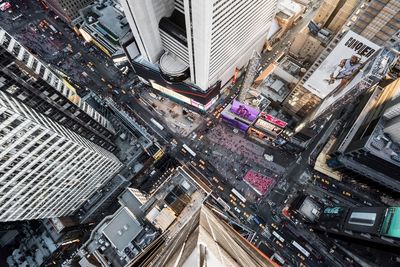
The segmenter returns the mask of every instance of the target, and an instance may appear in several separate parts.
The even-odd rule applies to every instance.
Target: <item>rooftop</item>
[[[90,25],[94,25],[97,30],[105,35],[109,34],[116,39],[122,38],[126,34],[129,32],[130,28],[126,18],[121,8],[121,6],[112,0],[108,0],[103,2],[102,4],[96,3],[82,10],[83,16],[86,23]]]
[[[261,90],[261,94],[275,102],[282,102],[290,92],[288,85],[284,80],[279,78],[278,76],[274,74],[270,74],[269,76],[265,78],[258,88],[258,90]]]
[[[104,257],[112,260],[113,267],[125,266],[132,260],[141,255],[141,251],[145,249],[161,235],[165,234],[172,235],[179,233],[184,222],[192,218],[194,212],[198,210],[208,195],[200,187],[200,186],[184,168],[180,167],[173,172],[158,188],[151,196],[145,196],[137,190],[130,188],[122,194],[119,201],[122,206],[117,212],[105,218],[96,227],[92,233],[90,240],[85,243],[81,249],[81,254],[86,256],[94,254],[98,257]]]
[[[267,36],[267,40],[268,40],[276,34],[281,28],[279,25],[279,24],[276,18],[275,17],[272,21],[272,23]]]
[[[128,208],[124,208],[119,211],[103,230],[103,233],[112,244],[116,248],[120,251],[123,251],[136,236],[140,233],[143,228],[133,215]]]
[[[180,75],[185,72],[188,68],[188,66],[181,60],[173,54],[168,52],[165,52],[161,57],[159,61],[160,69],[165,73],[171,75]]]
[[[379,228],[382,222],[384,215],[386,209],[382,207],[383,208],[377,207],[365,207],[361,208],[357,208],[351,209],[347,217],[344,227],[344,229],[359,232],[375,234],[379,234]]]
[[[286,56],[287,57],[283,57],[282,60],[279,61],[279,67],[280,67],[285,71],[293,76],[297,77],[298,78],[300,77],[302,69],[301,65],[299,63],[295,62],[295,60],[290,57]]]
[[[302,5],[292,0],[280,0],[278,3],[278,8],[279,10],[290,14],[290,13],[295,14],[301,12],[302,12],[305,7]]]
[[[314,200],[311,197],[307,196],[304,200],[302,204],[300,206],[298,210],[298,212],[304,216],[304,217],[313,222],[314,221],[318,218],[321,212],[321,206]]]
[[[393,142],[384,132],[384,121],[385,120],[381,119],[376,126],[369,139],[365,146],[369,149],[370,153],[391,163],[400,167],[400,144]]]

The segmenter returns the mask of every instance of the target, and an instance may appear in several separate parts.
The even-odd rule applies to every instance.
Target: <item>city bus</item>
[[[243,203],[246,203],[246,198],[239,193],[234,187],[232,190],[231,190],[233,194],[239,198]]]
[[[307,257],[311,256],[310,255],[310,253],[300,245],[300,244],[293,240],[292,243],[293,246],[298,249],[301,253]]]
[[[150,121],[161,130],[164,130],[164,127],[158,122],[153,118],[151,118]]]
[[[272,231],[272,233],[280,242],[284,243],[285,241],[285,239],[275,231]]]
[[[183,148],[190,154],[194,157],[196,157],[196,153],[185,144],[183,144]]]
[[[230,210],[230,206],[222,199],[219,197],[218,196],[217,202],[223,207],[225,211],[229,211]]]

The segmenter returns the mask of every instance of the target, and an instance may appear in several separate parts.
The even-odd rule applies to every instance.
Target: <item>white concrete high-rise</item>
[[[152,0],[148,1],[136,0],[121,0],[124,11],[132,30],[137,46],[142,58],[151,63],[160,65],[161,71],[165,70],[163,62],[179,61],[179,66],[185,65],[190,75],[180,80],[195,85],[200,91],[204,92],[219,82],[223,86],[234,76],[236,69],[240,69],[246,66],[254,51],[260,52],[264,46],[269,29],[276,10],[277,0]],[[159,60],[167,54],[172,55],[170,60]]]
[[[78,93],[74,87],[50,68],[48,64],[44,62],[31,53],[12,36],[0,27],[0,90],[8,94],[24,103],[38,112],[47,116],[56,122],[77,133],[85,138],[107,150],[113,152],[118,148],[114,142],[115,132],[110,122],[79,97]]]
[[[17,99],[5,93],[0,91],[0,221],[9,221],[26,220],[67,216],[73,214],[87,198],[108,181],[122,167],[122,163],[111,153],[44,115],[40,114]],[[5,86],[4,82],[0,86]]]
[[[0,28],[0,221],[12,221],[48,218],[72,215],[93,193],[111,179],[123,165],[112,153],[118,149],[114,141],[115,132],[110,122],[81,99],[74,88],[63,79],[46,64],[32,54],[7,32]]]

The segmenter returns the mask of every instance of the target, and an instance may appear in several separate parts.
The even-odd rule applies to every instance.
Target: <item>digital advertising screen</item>
[[[383,223],[380,231],[381,235],[387,236],[389,237],[400,238],[400,207],[390,207],[388,208],[387,208]]]
[[[275,136],[279,135],[283,130],[283,129],[275,125],[264,120],[260,118],[259,118],[254,125],[257,128],[266,131],[266,132]]]
[[[244,132],[248,131],[249,125],[236,119],[235,116],[224,110],[225,111],[221,112],[221,117],[222,119],[233,127],[238,129]]]
[[[231,107],[230,112],[231,112],[242,118],[250,122],[254,122],[258,115],[260,111],[256,108],[252,107],[248,105],[243,104],[240,102],[236,100],[234,100]]]
[[[263,113],[262,115],[265,120],[269,122],[282,128],[286,127],[287,123],[287,122],[281,120],[269,114]]]
[[[323,99],[328,96],[338,96],[359,71],[363,66],[363,65],[380,47],[367,39],[349,30],[327,57],[304,84],[304,87],[312,93]]]

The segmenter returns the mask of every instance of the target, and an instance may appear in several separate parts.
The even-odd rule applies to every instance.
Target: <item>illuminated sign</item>
[[[391,207],[387,208],[383,223],[380,231],[381,235],[387,236],[389,237],[400,238],[400,208],[398,207]]]
[[[249,127],[249,125],[243,122],[238,120],[234,115],[224,110],[221,114],[222,119],[233,127],[234,127],[244,132],[246,132]]]
[[[241,118],[249,121],[250,122],[254,122],[257,117],[258,113],[259,115],[259,110],[255,108],[248,105],[243,104],[240,102],[236,100],[234,100],[232,104],[232,106],[230,110],[233,113],[237,115]]]
[[[153,80],[150,80],[151,86],[155,89],[165,94],[178,100],[191,105],[201,110],[205,110],[209,108],[212,104],[216,102],[218,98],[218,96],[215,97],[208,102],[205,107],[203,104],[202,104],[190,98],[176,92],[166,87],[160,85]]]
[[[287,124],[287,122],[285,122],[269,114],[267,114],[263,113],[264,117],[265,120],[282,128],[284,128]]]
[[[255,137],[263,141],[273,142],[275,140],[270,136],[266,135],[265,133],[260,131],[255,128],[250,127],[248,130],[248,134],[251,136]]]
[[[273,124],[263,120],[259,118],[256,122],[254,126],[267,132],[275,136],[279,135],[283,130],[283,129]]]
[[[237,67],[235,70],[235,73],[232,80],[232,84],[236,84],[237,78],[239,71],[239,70]]]

